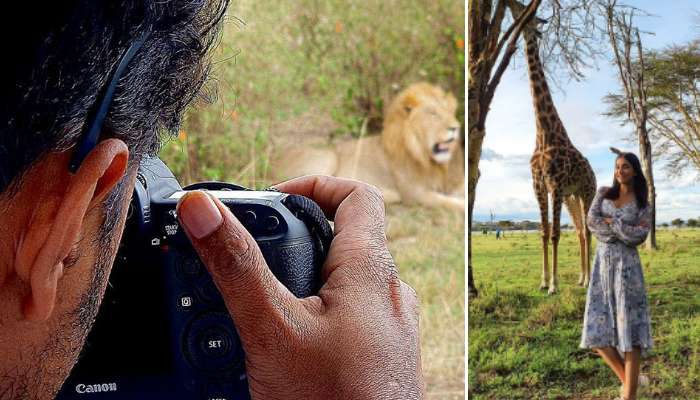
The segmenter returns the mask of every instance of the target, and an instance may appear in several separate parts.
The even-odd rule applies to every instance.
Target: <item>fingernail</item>
[[[200,191],[193,191],[185,194],[179,202],[177,209],[177,213],[182,223],[190,234],[197,239],[201,239],[213,233],[223,223],[223,218],[219,210],[209,196]]]

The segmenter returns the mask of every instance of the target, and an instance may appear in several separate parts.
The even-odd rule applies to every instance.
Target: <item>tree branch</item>
[[[506,4],[505,5],[506,0],[498,0],[494,14],[489,25],[489,31],[487,41],[487,46],[486,48],[488,53],[493,54],[495,49],[495,55],[500,54],[500,47],[497,47],[498,40],[501,30],[502,22],[505,16]]]
[[[489,105],[494,96],[495,90],[500,82],[500,80],[508,65],[512,56],[516,49],[517,40],[524,27],[534,16],[542,0],[532,0],[528,5],[523,13],[522,13],[514,20],[515,27],[513,35],[510,40],[507,48],[494,74],[487,85],[483,103],[481,104]],[[482,110],[480,118],[480,123],[484,124],[488,106]]]

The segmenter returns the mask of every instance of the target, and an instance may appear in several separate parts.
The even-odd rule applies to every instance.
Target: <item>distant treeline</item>
[[[474,221],[472,226],[472,231],[476,232],[501,230],[540,230],[541,223],[527,220],[520,221],[500,220],[501,221],[487,222]],[[700,227],[700,217],[698,218],[689,218],[687,221],[680,218],[673,219],[670,223],[665,222],[656,225],[658,227],[664,228],[673,227],[677,228],[686,227],[694,228],[696,227]],[[561,229],[565,230],[574,229],[573,225],[567,224],[562,224]]]

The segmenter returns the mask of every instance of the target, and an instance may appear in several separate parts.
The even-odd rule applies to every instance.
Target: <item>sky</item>
[[[539,221],[539,210],[534,193],[529,163],[535,144],[535,121],[526,67],[522,60],[515,60],[523,55],[517,52],[497,89],[486,122],[486,131],[480,164],[481,177],[477,186],[474,210],[474,221],[488,221],[492,211],[496,220],[526,220]],[[633,131],[633,125],[621,126],[620,122],[603,115],[607,106],[602,100],[605,95],[619,90],[617,70],[607,59],[597,61],[597,67],[586,70],[586,78],[579,82],[560,79],[558,88],[551,84],[553,100],[569,136],[573,143],[588,159],[596,175],[599,186],[612,184],[614,156],[609,149],[610,145],[639,155],[638,143],[627,141]],[[661,49],[671,44],[681,44],[700,35],[699,21],[700,1],[651,1],[631,1],[627,2],[650,13],[651,17],[637,17],[636,21],[642,30],[655,33],[641,37],[645,48]],[[669,222],[675,218],[700,218],[700,181],[696,172],[689,171],[677,178],[670,179],[663,170],[663,165],[657,162],[653,165],[657,194],[657,223]],[[563,210],[561,223],[570,223],[569,214]]]

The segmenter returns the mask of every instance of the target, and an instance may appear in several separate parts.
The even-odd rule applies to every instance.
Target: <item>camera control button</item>
[[[279,219],[276,216],[272,215],[265,218],[265,228],[269,231],[273,231],[278,227],[280,223]]]
[[[249,398],[247,382],[241,382],[227,381],[225,382],[220,382],[210,383],[205,387],[204,400],[233,400],[241,398]]]
[[[215,284],[211,279],[207,279],[205,282],[198,286],[198,291],[202,299],[206,302],[210,304],[218,305],[223,303],[223,300]]]
[[[182,295],[178,297],[177,304],[178,308],[183,311],[188,311],[192,309],[194,304],[193,296],[190,294],[182,294]]]
[[[222,312],[215,312],[201,315],[194,319],[186,331],[184,337],[185,341],[184,348],[186,358],[192,367],[203,372],[215,372],[220,373],[237,371],[238,367],[242,365],[243,356],[241,347],[231,320],[230,316]]]
[[[248,210],[243,213],[241,222],[247,227],[250,229],[256,222],[257,218],[257,216],[255,212],[251,210]]]
[[[203,270],[201,263],[197,258],[192,256],[184,255],[179,258],[176,262],[176,268],[177,272],[181,279],[185,280],[189,280],[194,279],[198,277],[202,274]]]
[[[216,358],[227,355],[231,347],[232,341],[231,335],[226,331],[220,328],[213,328],[201,334],[200,340],[200,344],[203,355],[204,354],[211,357]]]

